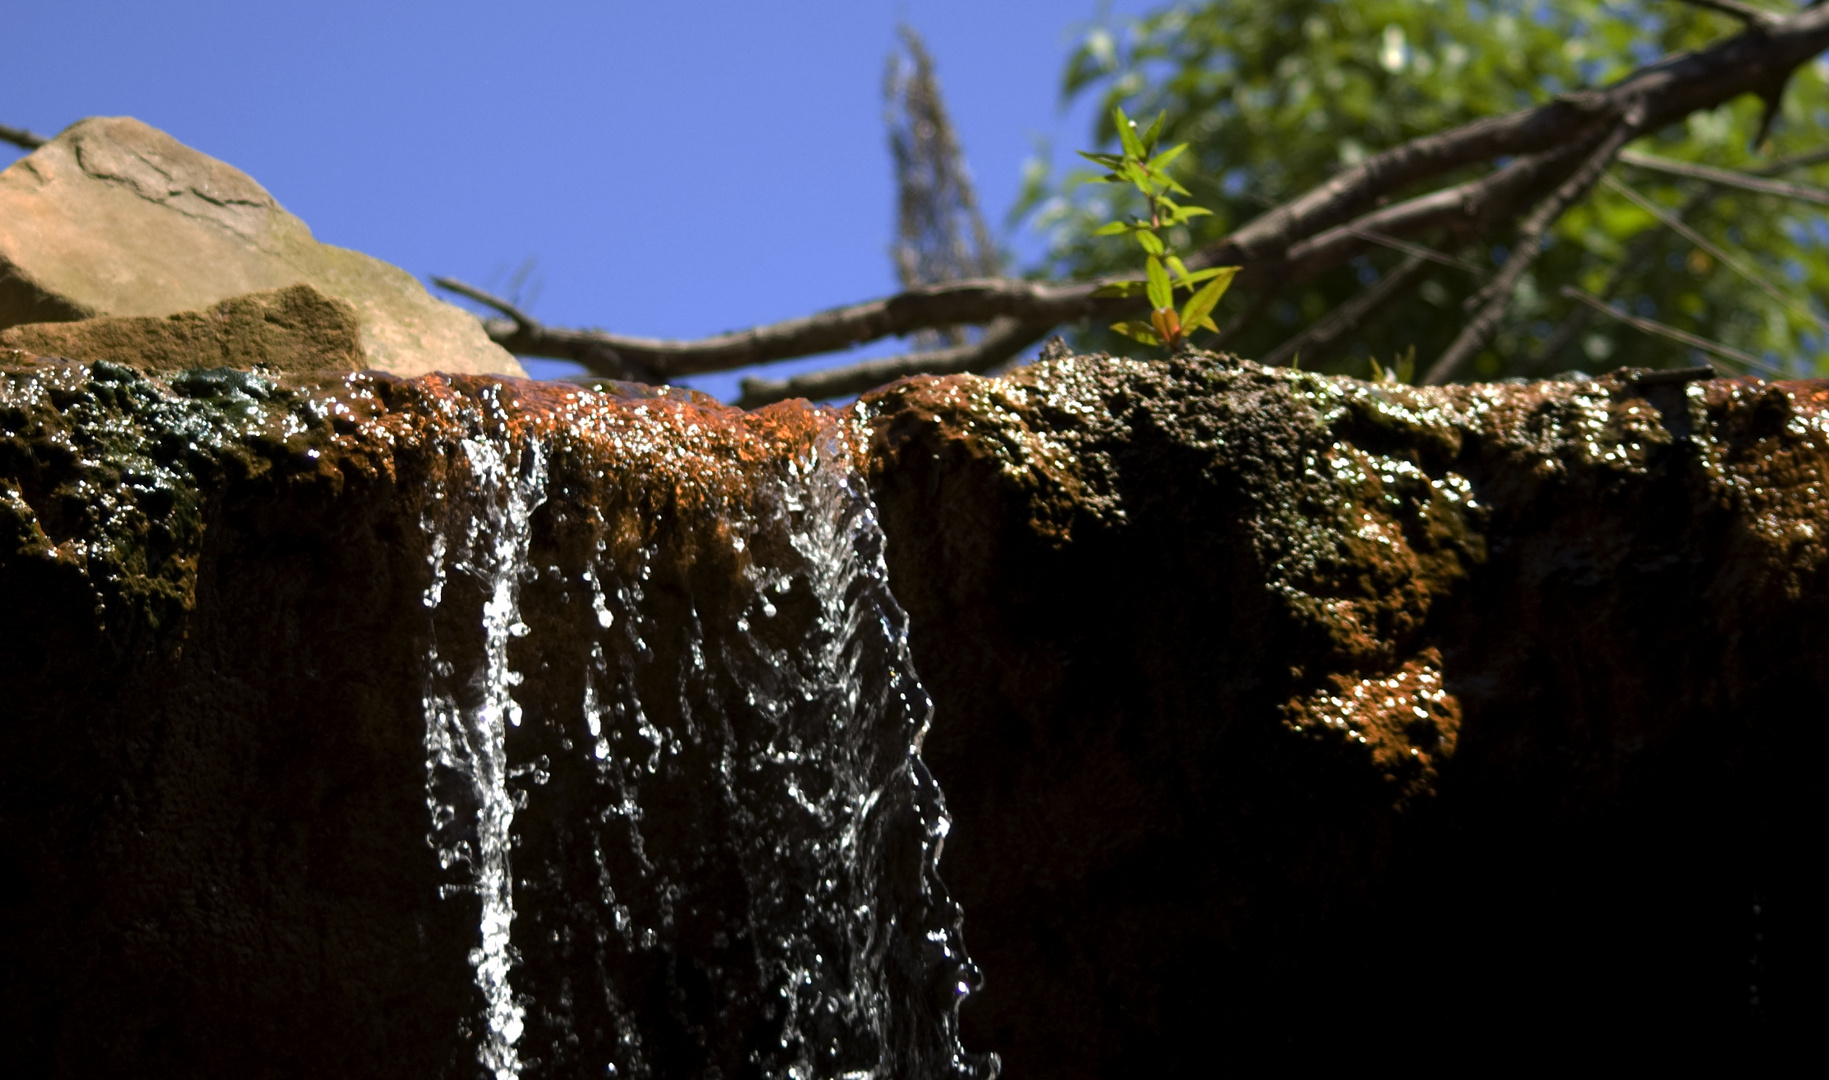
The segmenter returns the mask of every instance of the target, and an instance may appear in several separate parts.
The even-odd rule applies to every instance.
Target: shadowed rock
[[[941,871],[967,914],[967,942],[988,980],[963,1013],[965,1045],[1000,1051],[1009,1077],[1199,1076],[1319,1062],[1361,1067],[1370,1053],[1481,1055],[1599,1045],[1757,1051],[1772,1039],[1801,1036],[1823,1005],[1825,891],[1809,861],[1829,822],[1822,704],[1829,692],[1829,383],[1738,380],[1641,386],[1630,371],[1589,382],[1415,389],[1194,356],[1156,364],[1088,357],[1036,364],[1005,378],[912,379],[866,397],[871,471],[917,662],[937,705],[924,752],[956,815]]]
[[[793,402],[748,415],[677,390],[601,395],[557,384],[363,375],[298,391],[223,371],[150,379],[121,367],[18,360],[0,387],[0,605],[0,734],[0,1038],[33,1074],[472,1076],[488,1052],[535,1077],[647,1061],[655,1076],[781,1072],[796,1053],[822,1076],[880,1045],[923,1048],[886,1075],[930,1075],[971,967],[957,950],[957,911],[986,984],[959,1013],[965,1049],[1000,1052],[1009,1077],[1201,1076],[1323,1059],[1452,1061],[1528,1048],[1762,1048],[1821,1015],[1825,891],[1812,867],[1828,815],[1821,706],[1829,686],[1829,385],[1735,380],[1651,386],[1625,372],[1591,382],[1412,390],[1195,355],[1153,364],[1089,357],[1048,360],[1007,377],[905,380],[836,415]],[[883,730],[831,717],[887,715],[904,741],[923,697],[897,659],[899,619],[873,568],[874,519],[919,672],[938,706],[921,748],[954,814],[950,830],[913,766],[870,805],[914,808],[877,848],[803,826],[835,797],[825,756],[882,760]],[[482,806],[512,817],[514,873],[488,878],[462,824]],[[857,956],[857,973],[904,1005],[876,1036],[829,989]],[[502,737],[494,787],[465,774],[456,719],[493,716]],[[841,932],[773,933],[788,912],[830,911]],[[822,692],[812,670],[862,672],[862,697]],[[512,893],[512,929],[488,922],[491,887]],[[857,471],[809,473],[848,447]]]
[[[67,322],[26,324],[0,330],[0,346],[38,355],[83,360],[105,360],[157,375],[197,369],[260,365],[278,373],[316,375],[357,371],[367,366],[360,344],[360,329],[354,308],[347,302],[328,298],[306,283],[232,298],[201,312],[183,312],[163,317],[104,317]]]
[[[305,283],[354,308],[364,366],[409,376],[437,371],[522,375],[516,359],[487,339],[476,319],[434,298],[408,273],[364,254],[316,242],[305,223],[287,212],[252,178],[132,118],[90,118],[74,124],[50,142],[0,172],[0,328],[29,323],[62,322],[99,316],[159,316],[202,311],[232,297]]]

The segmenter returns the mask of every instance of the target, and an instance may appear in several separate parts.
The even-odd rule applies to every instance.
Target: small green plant
[[[1181,347],[1195,329],[1218,330],[1210,315],[1228,288],[1239,267],[1222,267],[1191,271],[1170,246],[1169,229],[1212,212],[1204,207],[1177,204],[1169,195],[1189,196],[1189,192],[1165,171],[1188,148],[1185,142],[1158,153],[1154,152],[1167,114],[1160,114],[1143,135],[1119,107],[1112,112],[1122,146],[1123,154],[1080,153],[1110,171],[1101,181],[1132,185],[1146,199],[1147,215],[1127,221],[1113,221],[1094,231],[1093,236],[1130,235],[1145,253],[1145,280],[1120,282],[1102,287],[1094,296],[1147,296],[1152,308],[1148,322],[1125,321],[1112,324],[1112,330],[1148,345],[1166,347],[1171,353]],[[1178,312],[1174,304],[1174,291],[1186,288],[1193,293]]]
[[[1396,356],[1390,368],[1382,367],[1375,357],[1368,357],[1371,373],[1371,381],[1383,383],[1412,384],[1414,379],[1416,349],[1413,343],[1403,352]]]

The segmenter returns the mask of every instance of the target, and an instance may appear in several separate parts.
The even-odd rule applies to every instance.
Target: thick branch
[[[1051,321],[1023,321],[1007,319],[992,323],[979,343],[876,360],[780,379],[744,378],[739,405],[748,408],[793,397],[804,397],[816,400],[856,394],[902,377],[925,374],[937,375],[984,371],[1039,340],[1056,324]]]
[[[1113,317],[1140,309],[1141,299],[1095,298],[1091,295],[1103,282],[1060,284],[1004,279],[983,279],[925,287],[893,296],[742,331],[687,341],[629,336],[596,331],[520,325],[509,320],[487,324],[491,338],[513,353],[571,359],[588,367],[606,346],[627,362],[647,369],[663,379],[840,350],[868,341],[936,327],[984,324],[1002,316],[1050,326],[1087,317]]]
[[[1699,51],[1666,58],[1638,70],[1608,88],[1565,95],[1551,103],[1417,139],[1372,156],[1279,209],[1268,213],[1200,253],[1201,265],[1241,265],[1273,255],[1300,238],[1340,223],[1382,197],[1423,178],[1502,156],[1535,153],[1561,146],[1597,122],[1612,126],[1635,101],[1646,110],[1644,129],[1653,131],[1698,109],[1709,108],[1746,92],[1760,92],[1785,73],[1829,47],[1829,6],[1805,11]]]
[[[1586,161],[1526,218],[1520,227],[1517,245],[1497,275],[1474,299],[1484,301],[1480,309],[1440,357],[1424,379],[1427,384],[1436,385],[1447,381],[1485,345],[1497,328],[1521,278],[1541,252],[1544,233],[1566,210],[1586,195],[1611,164],[1618,152],[1642,131],[1643,112],[1635,109],[1595,148]]]
[[[1599,132],[1616,131],[1634,103],[1643,113],[1633,130],[1651,130],[1749,91],[1759,93],[1829,45],[1829,6],[1808,9],[1698,51],[1661,59],[1608,88],[1565,95],[1552,103],[1416,139],[1373,156],[1280,208],[1271,210],[1189,260],[1192,266],[1241,265],[1241,280],[1268,293],[1346,261],[1370,245],[1445,225],[1470,236],[1492,229],[1566,179]],[[517,354],[569,358],[608,375],[634,370],[662,379],[844,349],[869,340],[940,327],[985,324],[1001,317],[1036,325],[1128,315],[1144,308],[1143,299],[1093,299],[1098,282],[1062,284],[979,279],[930,287],[787,321],[693,341],[646,338],[504,320],[487,323],[491,338]],[[1480,180],[1378,210],[1375,203],[1423,179],[1508,156],[1518,158]]]
[[[0,142],[8,143],[29,151],[34,150],[44,145],[49,140],[28,130],[0,124]]]

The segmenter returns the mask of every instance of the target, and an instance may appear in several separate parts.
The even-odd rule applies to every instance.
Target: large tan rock
[[[478,322],[463,311],[433,298],[409,273],[361,253],[318,243],[304,222],[287,212],[252,178],[133,118],[91,118],[74,124],[52,141],[0,173],[0,328],[105,316],[160,316],[203,311],[231,297],[305,283],[327,296],[348,302],[355,314],[363,365],[409,376],[434,371],[523,375],[514,357],[487,339]]]

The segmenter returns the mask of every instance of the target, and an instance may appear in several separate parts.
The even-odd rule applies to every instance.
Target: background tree
[[[1085,34],[1067,65],[1064,95],[1093,94],[1140,115],[1168,112],[1167,140],[1193,143],[1182,179],[1215,215],[1190,223],[1191,244],[1210,243],[1382,149],[1584,88],[1608,85],[1664,55],[1699,49],[1738,29],[1739,18],[1699,6],[1626,0],[1544,3],[1533,0],[1209,0]],[[1829,272],[1822,200],[1729,186],[1651,166],[1629,150],[1590,195],[1556,220],[1543,253],[1523,276],[1497,333],[1464,371],[1477,377],[1681,363],[1706,353],[1622,323],[1559,291],[1569,285],[1627,310],[1756,356],[1778,371],[1805,372],[1823,365]],[[1301,284],[1254,295],[1247,277],[1221,317],[1264,305],[1226,344],[1243,355],[1287,362],[1299,349],[1304,365],[1364,373],[1368,356],[1395,357],[1413,346],[1423,358],[1441,355],[1467,319],[1463,306],[1510,255],[1504,235],[1419,252],[1400,244],[1382,244]],[[1829,100],[1820,60],[1796,70],[1768,133],[1761,125],[1765,102],[1749,94],[1646,134],[1633,148],[1663,158],[1802,181],[1828,178]],[[1089,237],[1123,191],[1036,175],[1023,204],[1053,239],[1045,275],[1080,279],[1121,271],[1131,257],[1121,244]],[[1346,334],[1315,333],[1316,324],[1381,282],[1389,293]],[[1086,346],[1126,349],[1122,340],[1089,327],[1078,336]],[[1471,165],[1430,182],[1466,180],[1480,171]],[[1116,142],[1108,119],[1097,134],[1102,145]],[[1660,211],[1694,230],[1688,235],[1659,219]]]
[[[917,31],[905,24],[899,28],[901,51],[891,52],[885,79],[886,119],[897,182],[897,237],[892,251],[899,282],[906,289],[970,279],[998,277],[1003,265],[983,218],[960,144],[946,109],[932,59]],[[967,343],[965,327],[918,331],[913,342],[922,349]]]

